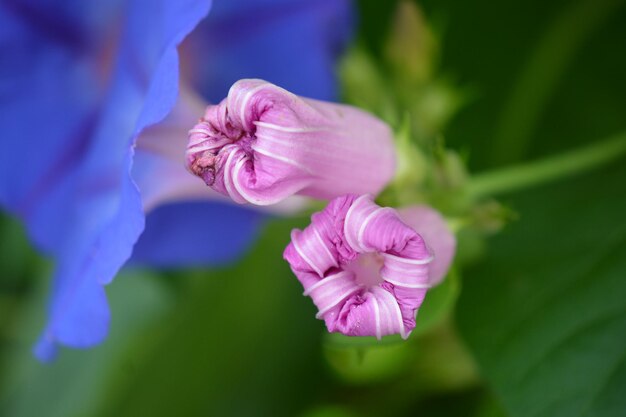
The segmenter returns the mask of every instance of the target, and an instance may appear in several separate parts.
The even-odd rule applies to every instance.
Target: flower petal
[[[41,359],[51,359],[56,342],[78,347],[86,347],[100,342],[107,333],[109,313],[102,285],[108,283],[131,254],[132,248],[144,226],[142,201],[130,175],[133,153],[132,148],[134,137],[146,126],[163,118],[176,99],[178,78],[176,46],[208,11],[209,2],[196,0],[172,1],[137,0],[110,6],[99,17],[96,9],[89,9],[88,15],[94,19],[85,24],[81,13],[73,13],[41,4],[8,8],[11,15],[4,15],[22,51],[10,60],[12,72],[24,72],[11,91],[11,103],[2,120],[2,129],[8,137],[8,157],[4,160],[0,193],[3,205],[23,218],[34,240],[57,259],[49,322],[35,350]],[[82,2],[74,2],[78,10],[85,11]],[[53,29],[41,24],[41,19],[47,19]],[[73,27],[87,30],[86,35]]]
[[[323,318],[328,330],[352,336],[375,336],[380,339],[384,335],[399,334],[406,339],[415,326],[415,315],[422,303],[429,286],[429,265],[433,257],[422,236],[405,224],[394,209],[376,205],[370,195],[346,195],[335,199],[322,211],[313,215],[311,224],[302,231],[294,230],[291,235],[291,242],[285,250],[283,256],[304,288],[304,295],[310,296],[319,311],[315,318]]]
[[[134,160],[132,168],[132,177],[140,191],[145,213],[162,204],[188,200],[213,200],[219,198],[219,193],[209,193],[202,182],[191,176],[185,168],[185,155],[187,131],[190,123],[196,123],[198,112],[203,110],[206,104],[192,92],[188,88],[182,87],[175,105],[167,116],[160,122],[145,129],[136,140]]]
[[[190,130],[187,162],[189,170],[205,181],[208,186],[240,203],[250,203],[258,205],[272,205],[296,194],[325,199],[351,193],[379,193],[390,180],[395,172],[395,151],[391,129],[380,119],[355,107],[299,97],[273,84],[257,79],[244,79],[233,84],[227,97],[218,105],[209,106],[200,121]]]
[[[423,237],[434,254],[434,258],[429,268],[429,283],[434,286],[440,283],[446,275],[450,267],[456,251],[456,239],[454,233],[449,229],[445,220],[439,212],[427,206],[412,206],[403,208],[398,211],[400,218]]]
[[[180,203],[160,206],[146,217],[146,229],[135,246],[132,261],[165,267],[180,266],[201,266],[207,263],[218,265],[234,260],[251,245],[257,235],[266,216],[259,211],[233,205],[227,202],[222,203],[216,202],[209,204],[197,200],[197,202]]]
[[[213,265],[222,264],[233,260],[247,248],[258,234],[258,229],[267,213],[235,205],[226,197],[206,187],[203,181],[189,174],[185,167],[185,153],[188,127],[197,120],[197,116],[207,104],[186,87],[182,86],[177,103],[164,120],[143,130],[136,142],[132,176],[140,191],[144,209],[147,213],[146,228],[136,245],[133,254],[132,262],[168,267]],[[268,207],[267,212],[277,214],[293,213],[301,210],[307,202],[291,200],[279,205]]]
[[[207,99],[215,103],[227,95],[229,87],[237,80],[245,78],[262,78],[303,96],[326,100],[337,99],[336,80],[334,76],[335,61],[351,36],[353,25],[351,1],[344,0],[240,0],[216,2],[211,14],[183,44],[182,56],[189,65],[183,68],[184,73]]]

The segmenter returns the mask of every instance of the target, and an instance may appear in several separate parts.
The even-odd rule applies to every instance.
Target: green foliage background
[[[623,416],[626,412],[626,161],[622,158],[591,173],[497,197],[518,216],[485,243],[472,235],[462,237],[460,259],[445,284],[428,295],[415,333],[406,344],[387,338],[381,344],[366,340],[355,342],[327,334],[281,256],[291,228],[306,225],[306,219],[275,219],[267,225],[258,243],[238,265],[216,270],[155,271],[127,268],[108,289],[113,315],[110,339],[91,351],[63,351],[57,362],[46,366],[34,361],[29,348],[42,325],[50,265],[30,248],[19,225],[5,216],[0,224],[1,247],[0,268],[0,416],[304,416],[308,417],[391,416]],[[621,0],[467,2],[426,0],[418,3],[437,43],[430,70],[451,94],[455,115],[436,132],[466,159],[472,173],[560,153],[626,131],[626,6]],[[355,43],[385,80],[394,75],[386,50],[397,2],[360,1],[360,29]],[[387,112],[385,93],[372,83],[369,93],[382,107],[372,111]]]

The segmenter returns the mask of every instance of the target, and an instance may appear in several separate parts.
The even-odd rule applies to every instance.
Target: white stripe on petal
[[[322,135],[308,136],[310,137],[300,136],[295,141],[293,135],[287,138],[284,138],[271,131],[257,131],[255,135],[259,142],[270,142],[277,145],[281,145],[290,149],[298,149],[299,152],[317,156],[326,159],[344,161],[346,152],[356,158],[351,163],[370,166],[372,162],[362,159],[368,156],[368,151],[361,149],[354,149],[354,146],[340,141],[334,141],[328,140],[328,136]],[[329,134],[333,131],[328,130]]]
[[[234,170],[234,178],[235,176],[234,185],[236,190],[247,202],[261,206],[268,205],[276,203],[282,199],[282,197],[275,197],[274,199],[264,198],[266,199],[261,199],[247,192],[247,191],[239,181],[240,173],[241,170],[247,161],[243,158],[236,166]]]
[[[324,242],[317,228],[313,228],[314,233],[321,246],[324,248],[324,253],[327,255],[331,265],[337,267],[338,265],[337,261],[328,248]]]
[[[234,150],[230,152],[224,165],[223,171],[224,183],[226,189],[230,197],[236,202],[242,204],[248,202],[233,189],[232,180],[233,170],[231,167],[232,159],[237,152]],[[227,147],[223,148],[226,149]]]
[[[268,85],[267,83],[263,83],[247,91],[244,96],[240,105],[240,118],[242,125],[245,130],[246,124],[246,120],[245,116],[249,100],[254,94],[262,89],[267,87]],[[232,110],[232,106],[228,106],[231,108]],[[236,85],[236,84],[232,86],[234,87]]]
[[[427,289],[431,288],[431,285],[426,283],[405,283],[398,281],[394,279],[390,279],[382,274],[381,275],[385,281],[396,286],[397,286],[409,289]],[[428,279],[428,276],[425,276],[425,279]]]
[[[371,298],[372,302],[372,306],[374,311],[375,327],[375,335],[378,340],[380,340],[382,336],[381,333],[380,312],[377,299],[374,295],[370,293]]]
[[[402,273],[410,273],[408,274],[417,273],[426,273],[428,270],[428,264],[417,264],[402,263],[391,260],[389,262],[385,263],[385,267],[395,272]]]
[[[382,253],[383,256],[392,260],[395,261],[408,264],[417,265],[422,265],[430,263],[434,258],[431,254],[428,258],[420,259],[415,259],[405,258],[386,253]]]
[[[341,302],[345,300],[345,299],[361,289],[357,286],[346,291],[338,297],[337,297],[335,301],[334,301],[323,309],[318,312],[315,317],[318,319],[322,318],[326,313],[335,307]]]
[[[357,291],[358,287],[350,277],[343,277],[340,279],[329,282],[326,285],[319,287],[311,293],[311,297],[316,305],[320,308],[324,308],[329,302],[333,302],[336,298],[337,294],[344,293],[352,290]]]
[[[273,124],[266,122],[259,121],[255,121],[254,124],[258,126],[279,131],[283,132],[292,133],[298,133],[321,132],[332,132],[332,129],[322,128],[307,128],[289,127],[281,126]]]
[[[216,147],[206,142],[203,142],[202,145],[196,145],[192,147],[188,147],[186,154],[193,154],[206,151],[209,150],[215,149]]]
[[[350,245],[353,250],[357,252],[361,252],[359,246],[352,240],[351,235],[347,230],[352,221],[351,218],[353,214],[355,207],[364,199],[370,198],[368,197],[370,196],[366,194],[359,197],[353,202],[351,206],[348,210],[344,222],[344,235],[348,244]]]
[[[296,251],[307,264],[321,277],[323,277],[323,273],[311,260],[304,252],[299,245],[297,237],[303,233],[297,230],[294,230],[291,235],[292,243]],[[296,236],[296,232],[300,232],[297,234]]]
[[[389,268],[389,262],[387,262],[380,272],[381,277],[386,281],[396,286],[415,289],[426,289],[431,287],[429,280],[428,270],[423,270],[417,269],[413,271],[398,271]]]
[[[212,132],[208,129],[204,128],[197,128],[197,127],[188,131],[188,133],[189,135],[197,133],[202,134],[204,134],[208,136],[211,135]]]
[[[374,217],[379,214],[386,211],[395,211],[391,208],[387,207],[380,207],[375,210],[366,217],[360,227],[359,231],[357,235],[357,241],[360,247],[364,249],[364,250],[368,250],[372,251],[374,249],[365,245],[363,241],[363,235],[366,229],[366,228]]]
[[[345,277],[348,273],[347,271],[341,271],[341,272],[322,278],[303,292],[303,295],[306,296],[310,295],[314,290],[332,281]]]
[[[280,87],[262,80],[248,80],[251,81],[257,81],[262,83],[247,91],[240,105],[240,116],[242,125],[246,128],[246,111],[248,107],[248,103],[252,96],[259,91],[263,89],[274,90],[288,97],[297,97],[292,93]],[[238,83],[236,83],[230,88],[232,89]],[[230,96],[230,90],[229,93]]]
[[[286,163],[296,167],[302,170],[308,174],[314,176],[313,172],[308,168],[304,166],[298,162],[292,159],[288,158],[284,156],[278,155],[266,149],[264,149],[257,145],[257,146],[253,145],[252,148],[254,151],[266,156]]]
[[[386,306],[390,308],[395,318],[395,320],[401,335],[404,339],[406,333],[403,318],[401,313],[400,308],[396,299],[392,294],[384,289],[379,287],[372,288],[372,292],[380,296],[381,300],[385,303]]]

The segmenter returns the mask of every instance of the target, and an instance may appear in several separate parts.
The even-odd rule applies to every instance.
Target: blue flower
[[[29,236],[38,248],[56,259],[47,325],[34,351],[44,361],[54,357],[58,344],[84,349],[100,342],[107,336],[110,315],[104,288],[131,257],[136,261],[160,265],[211,264],[232,260],[247,248],[264,216],[258,212],[213,200],[189,181],[181,162],[186,139],[176,136],[200,104],[196,95],[215,100],[224,96],[228,86],[241,77],[260,77],[279,84],[299,94],[331,100],[336,90],[332,72],[333,62],[349,34],[350,12],[348,1],[324,0],[217,0],[208,18],[195,28],[211,8],[210,0],[175,0],[81,1],[11,0],[0,4],[0,46],[3,56],[0,72],[2,151],[0,155],[0,205],[26,223]],[[177,47],[191,33],[182,46],[182,77],[179,77]],[[177,101],[179,78],[188,86]]]

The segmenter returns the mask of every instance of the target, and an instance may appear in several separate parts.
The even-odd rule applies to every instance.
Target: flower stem
[[[488,196],[507,193],[566,178],[599,167],[619,158],[626,153],[626,132],[591,145],[555,156],[532,162],[512,166],[483,173],[473,176],[468,185],[469,195],[475,199]]]

